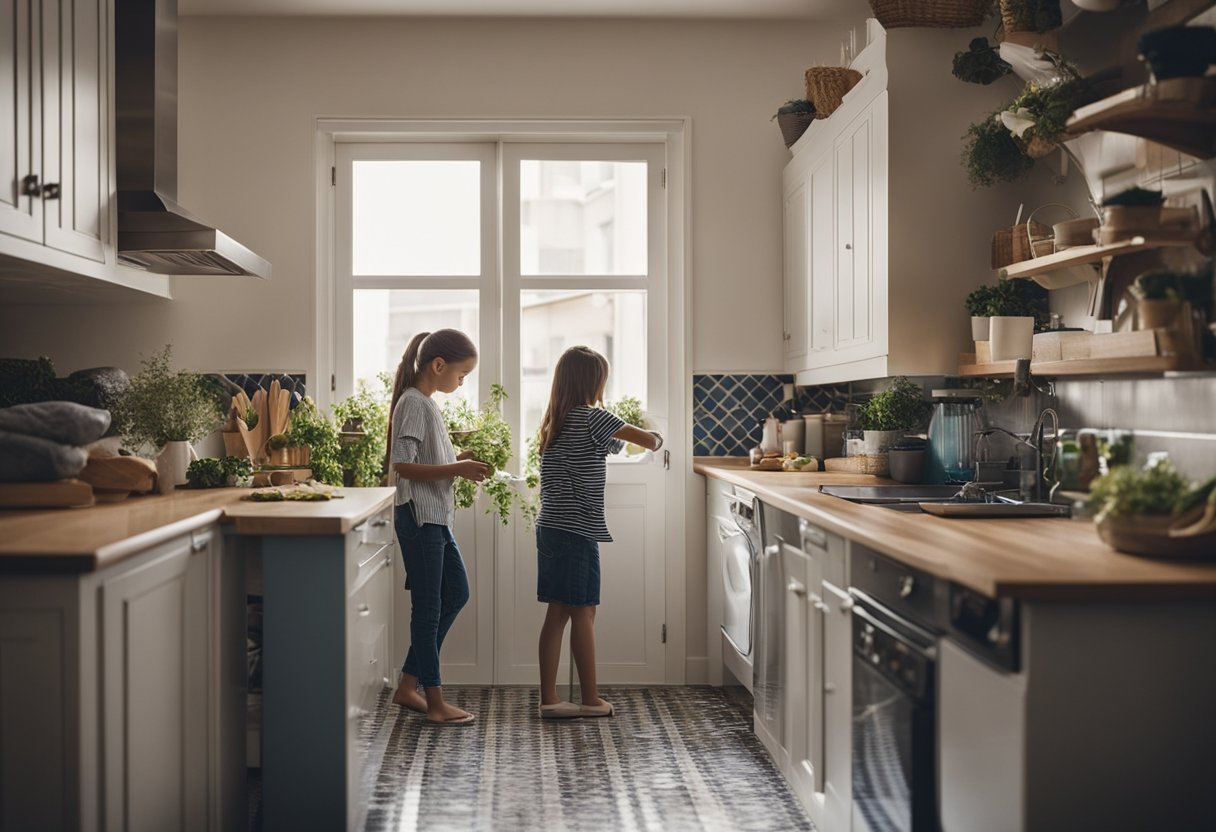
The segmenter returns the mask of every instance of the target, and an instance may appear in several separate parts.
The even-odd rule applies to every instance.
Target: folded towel
[[[0,409],[0,431],[4,431],[47,439],[62,444],[76,446],[86,445],[104,436],[112,421],[109,411],[65,401],[50,401],[26,404]]]
[[[82,448],[60,444],[47,439],[23,434],[0,431],[0,482],[42,482],[74,477],[82,471],[87,463],[87,452]]]

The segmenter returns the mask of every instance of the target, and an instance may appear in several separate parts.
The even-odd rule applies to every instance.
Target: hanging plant
[[[463,399],[445,401],[442,410],[449,432],[461,434],[461,446],[476,459],[492,466],[492,474],[479,484],[462,478],[456,478],[454,482],[454,500],[457,508],[469,507],[474,504],[478,489],[489,498],[491,504],[486,513],[496,513],[502,525],[508,525],[513,506],[517,507],[520,513],[529,524],[533,521],[538,507],[530,494],[517,487],[516,478],[504,470],[512,455],[511,430],[502,415],[502,403],[508,396],[502,385],[492,384],[489,401],[476,411]]]
[[[1000,114],[1002,122],[1032,158],[1038,158],[1051,152],[1066,135],[1068,119],[1076,108],[1093,99],[1092,89],[1072,65],[1060,61],[1060,76],[1054,82],[1044,83],[1031,80],[1019,96]]]
[[[1028,32],[1043,33],[1059,28],[1062,24],[1062,16],[1059,0],[1000,0],[1000,9],[1002,24],[1006,32]]]
[[[955,53],[952,74],[964,82],[987,85],[1012,72],[1012,66],[1001,58],[996,44],[989,44],[988,39],[980,36],[970,42],[968,51]]]
[[[1004,182],[1014,182],[1026,177],[1035,163],[1026,153],[1000,119],[1000,114],[996,113],[978,123],[971,125],[964,137],[965,143],[962,155],[963,163],[967,170],[968,179],[974,188],[989,187]]]

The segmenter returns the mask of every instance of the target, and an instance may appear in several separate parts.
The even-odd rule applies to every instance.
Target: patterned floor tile
[[[367,832],[411,830],[724,830],[811,830],[812,825],[751,730],[750,710],[738,697],[718,688],[696,687],[604,690],[604,696],[617,707],[617,717],[566,722],[542,721],[536,717],[537,693],[529,688],[446,687],[450,701],[479,715],[475,726],[438,728],[423,725],[422,717],[390,704],[387,693],[361,727],[361,737],[370,760],[363,790],[368,803]]]

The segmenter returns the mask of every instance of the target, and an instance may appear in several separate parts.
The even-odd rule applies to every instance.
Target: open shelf
[[[1216,78],[1178,78],[1132,88],[1076,110],[1067,123],[1068,131],[1075,133],[1091,130],[1103,130],[1141,137],[1202,160],[1212,157],[1216,151]]]
[[[1192,230],[1184,236],[1173,237],[1165,236],[1148,239],[1138,236],[1126,241],[1104,245],[1092,245],[1072,247],[1065,250],[1009,265],[1003,270],[1008,278],[1033,279],[1054,272],[1100,262],[1106,258],[1154,248],[1194,245],[1196,235]],[[1095,270],[1092,280],[1097,281],[1100,276]]]
[[[1211,364],[1185,360],[1177,356],[1143,356],[1139,357],[1122,357],[1079,359],[1030,363],[1031,375],[1043,377],[1061,377],[1127,375],[1149,375],[1177,371],[1198,371],[1214,369]],[[1002,361],[982,364],[965,364],[959,366],[959,376],[966,377],[1010,378],[1014,375],[1016,361]]]

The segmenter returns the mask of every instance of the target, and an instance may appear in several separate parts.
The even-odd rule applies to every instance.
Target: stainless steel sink
[[[871,486],[821,485],[819,492],[854,502],[881,505],[915,504],[926,501],[948,501],[959,492],[960,486],[956,485],[885,485]]]
[[[853,502],[873,505],[905,512],[924,512],[943,517],[958,518],[1045,517],[1067,517],[1071,513],[1068,506],[1048,503],[1024,502],[1003,497],[979,489],[972,492],[983,496],[970,499],[960,499],[960,485],[917,485],[861,486],[824,485],[819,488],[819,492]]]

